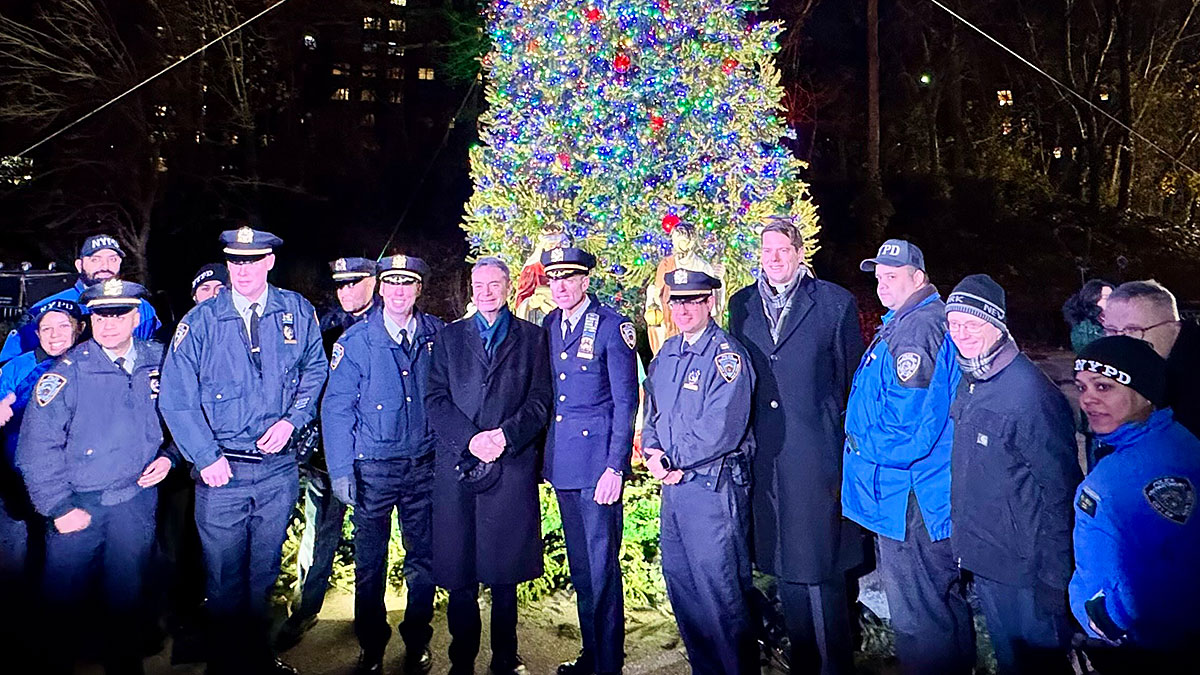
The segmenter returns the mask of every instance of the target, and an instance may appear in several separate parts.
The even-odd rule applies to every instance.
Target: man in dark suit
[[[553,395],[545,330],[512,315],[506,304],[511,282],[508,268],[499,258],[482,258],[475,264],[470,285],[477,314],[448,325],[435,337],[426,400],[427,418],[436,436],[433,503],[433,582],[449,590],[450,674],[472,673],[479,646],[481,625],[477,597],[480,582],[491,588],[491,672],[499,674],[526,672],[517,651],[516,584],[539,577],[543,572],[538,493],[538,447],[549,416]]]
[[[842,517],[840,493],[844,436],[842,416],[854,371],[864,349],[853,295],[837,285],[814,278],[804,266],[804,240],[789,217],[771,217],[763,229],[761,245],[762,274],[758,282],[734,294],[730,304],[730,333],[747,348],[758,379],[752,423],[758,447],[753,466],[752,504],[755,563],[760,571],[776,576],[791,645],[791,668],[798,673],[852,673],[853,661],[845,572],[862,561],[862,538],[858,526]]]

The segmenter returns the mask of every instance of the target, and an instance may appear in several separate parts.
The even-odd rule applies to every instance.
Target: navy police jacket
[[[898,541],[905,540],[907,499],[910,492],[915,492],[931,540],[936,541],[950,537],[950,463],[953,432],[948,412],[961,376],[955,357],[955,348],[948,337],[944,305],[935,288],[931,284],[917,291],[899,310],[889,311],[855,373],[846,413],[846,453],[843,461],[842,514],[870,530]]]
[[[708,325],[695,343],[690,345],[684,341],[682,333],[668,338],[650,365],[644,385],[646,393],[643,433],[643,448],[661,448],[669,458],[672,469],[684,470],[684,481],[698,477],[717,478],[723,469],[729,468],[736,483],[745,484],[749,481],[748,468],[753,450],[753,438],[749,431],[751,399],[754,383],[754,373],[745,348],[710,319]],[[726,466],[726,456],[737,460]]]
[[[352,476],[354,460],[368,460],[421,457],[434,451],[434,438],[427,424],[424,399],[434,336],[445,324],[439,319],[419,311],[415,313],[417,330],[407,351],[391,337],[386,328],[383,311],[373,311],[367,319],[348,328],[333,346],[328,383],[321,404],[321,428],[329,474],[335,478]]]
[[[564,340],[561,327],[562,309],[556,309],[548,315],[543,324],[547,331],[555,388],[554,411],[547,436],[543,464],[543,475],[556,489],[582,489],[594,487],[607,468],[628,474],[633,441],[633,423],[638,402],[635,331],[629,319],[600,304],[593,295],[584,313]]]
[[[951,410],[954,426],[951,491],[953,530],[951,538],[953,549],[962,567],[982,577],[1014,586],[1066,589],[1073,568],[1071,548],[1072,498],[1082,476],[1077,456],[1073,412],[1065,396],[1027,356],[1017,353],[1011,362],[982,381],[966,374],[961,381]],[[1018,350],[1011,343],[1003,349]]]
[[[6,363],[0,369],[0,400],[11,393],[16,398],[11,407],[14,415],[3,428],[4,432],[6,459],[10,466],[15,454],[20,425],[25,411],[31,398],[36,381],[54,364],[55,360],[39,348],[20,355]]]
[[[1200,484],[1200,441],[1175,420],[1171,409],[1160,409],[1144,423],[1126,423],[1111,433],[1095,436],[1098,442],[1114,447],[1083,481],[1076,492],[1074,539],[1076,569],[1068,590],[1073,614],[1090,635],[1150,649],[1192,647],[1200,635],[1200,621],[1196,610],[1200,605],[1200,515],[1196,514],[1197,488]]]
[[[163,366],[160,411],[180,450],[199,470],[208,467],[221,457],[224,449],[256,454],[256,442],[272,424],[286,418],[297,430],[316,417],[317,402],[328,373],[314,307],[299,294],[269,285],[260,325],[261,371],[251,360],[246,322],[233,306],[233,291],[223,292],[191,309],[176,329]]]
[[[132,348],[136,353],[132,375],[115,365],[93,339],[69,349],[37,382],[21,426],[15,461],[24,478],[34,508],[45,517],[57,518],[78,507],[118,504],[131,499],[142,489],[136,482],[147,465],[162,453],[164,434],[156,408],[162,346],[136,339]]]

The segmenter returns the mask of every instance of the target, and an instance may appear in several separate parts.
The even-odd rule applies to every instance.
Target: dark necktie
[[[260,322],[261,318],[258,313],[258,304],[253,302],[250,306],[249,328],[250,348],[251,357],[257,369],[261,369],[260,326]]]
[[[401,348],[405,355],[409,355],[410,354],[408,338],[406,329],[401,329],[399,332],[399,339],[398,341]]]
[[[122,372],[124,374],[129,375],[125,368],[126,359],[123,357],[119,357],[114,359],[114,363]]]

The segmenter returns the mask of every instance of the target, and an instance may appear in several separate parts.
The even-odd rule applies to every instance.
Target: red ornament
[[[628,71],[631,65],[631,60],[629,56],[623,52],[617,54],[613,61],[613,68],[619,73],[624,73]]]
[[[662,229],[669,235],[675,227],[680,223],[680,218],[674,214],[668,214],[662,218]]]
[[[538,50],[539,44],[536,39],[532,40],[526,44],[526,53],[533,53]]]
[[[657,6],[661,11],[666,12],[670,7],[670,0],[658,0]]]
[[[571,159],[567,153],[561,152],[556,154],[556,159],[559,165],[564,169],[570,169]]]
[[[737,60],[731,57],[728,57],[722,61],[722,71],[727,75],[732,73],[736,69],[739,64]]]
[[[665,120],[662,116],[658,115],[653,115],[650,119],[651,129],[654,131],[658,131],[662,129],[665,124]]]
[[[601,13],[599,9],[594,7],[589,7],[586,11],[585,15],[587,20],[591,23],[595,24],[599,22],[601,18]]]

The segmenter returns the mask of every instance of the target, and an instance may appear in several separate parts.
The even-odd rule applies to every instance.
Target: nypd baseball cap
[[[863,260],[860,265],[861,272],[874,272],[876,265],[882,265],[893,267],[911,266],[924,272],[925,263],[923,254],[919,247],[905,240],[899,239],[889,239],[881,245],[875,257]]]
[[[80,251],[79,257],[82,258],[93,255],[98,251],[104,249],[110,249],[124,259],[125,253],[120,246],[116,239],[110,235],[104,234],[100,234],[91,236],[85,239]]]

